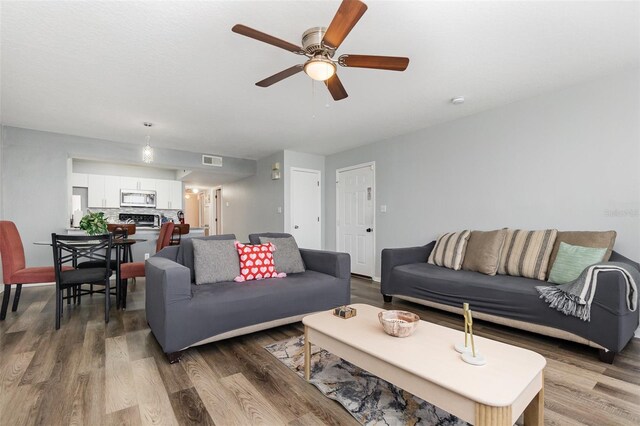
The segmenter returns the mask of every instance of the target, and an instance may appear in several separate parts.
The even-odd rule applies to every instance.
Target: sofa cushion
[[[596,248],[576,246],[561,242],[554,264],[551,269],[548,282],[559,284],[567,283],[573,281],[578,278],[585,268],[591,265],[598,263],[602,261],[607,249],[606,247],[600,248]]]
[[[599,248],[605,247],[608,248],[602,261],[607,261],[610,259],[617,234],[616,231],[610,230],[612,231],[559,231],[556,238],[549,262],[548,269],[550,271],[556,258],[559,248],[561,242],[576,246]]]
[[[507,232],[506,229],[491,231],[472,231],[467,246],[462,266],[462,270],[474,271],[493,276],[497,273],[501,254]]]
[[[349,287],[344,280],[312,270],[308,270],[303,273],[290,275],[282,279],[271,278],[258,281],[248,281],[240,285],[235,282],[222,282],[210,285],[191,285],[192,296],[180,310],[180,314],[176,316],[180,324],[180,334],[176,336],[174,344],[176,348],[183,348],[208,337],[233,330],[274,320],[326,310],[349,303]]]
[[[453,232],[442,234],[437,240],[434,249],[432,250],[428,259],[428,263],[456,270],[460,270],[462,265],[468,239],[470,234],[470,230],[466,230],[458,232]]]
[[[305,271],[305,266],[295,239],[293,236],[284,238],[274,238],[261,236],[259,237],[260,243],[272,243],[275,247],[273,254],[276,269],[280,272],[289,274],[294,273],[301,273]]]
[[[266,233],[260,233],[250,234],[248,235],[250,243],[253,244],[260,244],[260,237],[275,238],[285,238],[292,237],[292,235],[288,233],[264,232]]]
[[[424,263],[395,266],[392,272],[394,287],[393,295],[403,295],[461,308],[463,302],[469,303],[472,310],[518,320],[551,326],[576,332],[585,332],[590,324],[576,318],[567,316],[556,310],[550,308],[541,298],[534,287],[545,284],[536,279],[503,275],[490,276],[473,271],[457,271]]]
[[[279,278],[286,277],[286,274],[278,272],[275,268],[273,256],[272,254],[274,247],[272,243],[253,245],[248,245],[240,243],[236,241],[235,244],[240,261],[240,270],[238,276],[233,279],[237,282],[241,282],[253,280],[260,280],[268,278]]]
[[[516,229],[508,229],[507,234],[502,252],[498,273],[504,275],[519,276],[541,280],[545,281],[548,268],[548,264],[550,256],[558,231],[554,229],[533,231],[528,231]]]
[[[236,249],[234,240],[201,240],[195,239],[192,241],[194,253],[195,284],[214,283],[225,281],[231,281],[240,274],[240,265],[238,253]]]
[[[195,238],[182,238],[177,255],[177,262],[189,268],[191,277],[191,283],[195,282],[195,276],[194,253],[192,240]],[[196,239],[203,240],[235,240],[236,238],[234,234],[223,234],[221,235],[216,235],[204,237],[196,237]]]

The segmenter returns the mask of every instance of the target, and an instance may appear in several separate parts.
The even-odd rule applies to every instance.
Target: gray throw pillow
[[[193,239],[194,257],[195,281],[196,285],[228,281],[233,281],[235,277],[240,275],[239,257],[234,240],[205,240]]]
[[[293,273],[300,273],[305,271],[305,266],[298,247],[294,237],[278,238],[260,237],[260,243],[272,243],[276,249],[273,253],[276,272],[283,272],[288,274]]]

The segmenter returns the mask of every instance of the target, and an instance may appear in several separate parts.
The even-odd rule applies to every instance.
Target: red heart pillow
[[[272,252],[275,250],[275,246],[271,243],[255,245],[246,245],[236,241],[235,245],[239,255],[240,261],[240,275],[233,279],[237,282],[242,282],[252,280],[258,280],[268,278],[277,278],[286,277],[286,273],[278,273],[275,269]]]

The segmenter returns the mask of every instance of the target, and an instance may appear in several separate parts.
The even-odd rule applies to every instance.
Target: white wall
[[[323,183],[321,190],[321,211],[324,212],[325,200],[324,180],[325,172],[325,157],[320,155],[311,154],[285,150],[284,153],[284,207],[284,228],[285,232],[291,233],[291,171],[291,167],[315,170],[321,171],[321,180]],[[322,238],[321,243],[321,247],[325,247],[325,214],[321,212],[321,232]]]
[[[468,117],[399,137],[328,156],[326,160],[326,248],[335,250],[335,169],[369,161],[376,161],[376,225],[376,275],[380,276],[380,252],[383,248],[422,245],[432,240],[441,232],[467,228],[488,230],[503,227],[520,227],[529,229],[556,228],[562,230],[616,230],[618,234],[615,250],[635,260],[640,260],[640,115],[638,70],[635,69]],[[387,213],[379,213],[379,205],[387,205]]]
[[[258,161],[256,175],[234,182],[222,185],[222,219],[223,233],[234,233],[237,239],[243,242],[248,242],[248,235],[252,233],[267,232],[284,232],[284,179],[271,180],[272,163],[278,162],[284,165],[284,150]]]

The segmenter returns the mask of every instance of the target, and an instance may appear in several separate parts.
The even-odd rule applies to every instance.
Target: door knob
[[[299,229],[299,227],[300,226],[296,225],[295,224],[294,229]]]
[[[371,232],[374,230],[372,228],[368,228],[367,227],[366,232]]]

